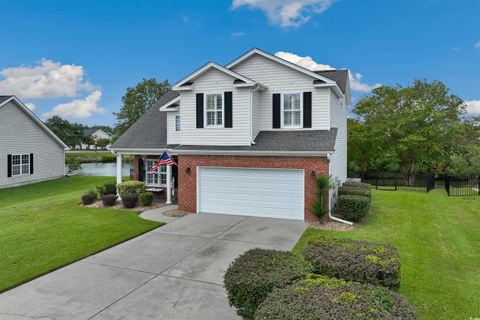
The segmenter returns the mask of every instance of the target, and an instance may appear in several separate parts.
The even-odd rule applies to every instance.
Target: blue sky
[[[113,124],[115,119],[112,113],[119,110],[125,89],[148,77],[175,82],[210,60],[225,64],[255,46],[272,53],[284,52],[286,57],[299,59],[300,63],[319,68],[319,64],[350,69],[355,77],[353,96],[357,98],[365,94],[376,84],[407,85],[414,79],[442,80],[452,91],[469,102],[470,111],[480,112],[480,1],[470,0],[371,1],[345,0],[248,0],[178,1],[168,0],[38,1],[34,0],[12,1],[1,0],[2,10],[0,64],[0,94],[16,94],[34,108],[34,112],[43,118],[56,114],[84,124]]]

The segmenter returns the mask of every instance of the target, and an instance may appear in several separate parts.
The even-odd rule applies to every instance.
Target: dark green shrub
[[[371,189],[371,185],[367,183],[357,182],[352,182],[346,181],[348,182],[344,182],[343,185],[344,186],[352,187],[361,188]]]
[[[85,205],[90,205],[94,203],[95,202],[95,198],[90,194],[86,194],[84,195],[83,195],[81,199],[82,199],[82,204]]]
[[[128,194],[134,193],[138,196],[140,193],[144,191],[144,182],[138,181],[128,181],[118,184],[118,191],[120,195],[122,198]]]
[[[335,213],[341,216],[346,219],[354,222],[358,222],[362,219],[368,214],[370,206],[370,198],[362,196],[356,195],[340,195],[338,198],[335,210]]]
[[[307,278],[285,288],[275,289],[259,307],[255,315],[255,320],[277,320],[292,319],[301,320],[337,319],[380,320],[388,319],[397,320],[416,320],[415,310],[404,297],[383,287],[377,287],[372,285],[349,282],[339,279],[316,275],[312,275]]]
[[[397,251],[393,246],[386,244],[379,244],[362,241],[358,241],[347,239],[338,239],[319,236],[309,241],[303,252],[304,258],[312,264],[316,273],[332,277],[335,277],[358,282],[380,285],[393,289],[397,289],[400,284],[400,260]]]
[[[108,163],[115,162],[116,160],[116,156],[113,154],[105,154],[101,156],[101,162],[104,163]]]
[[[366,188],[358,187],[347,186],[343,186],[338,189],[338,195],[357,195],[364,196],[370,198],[371,198],[371,190]]]
[[[116,183],[114,182],[110,182],[96,187],[98,192],[100,195],[100,196],[112,194],[116,195],[117,192],[116,187]]]
[[[104,206],[114,206],[116,204],[117,196],[114,194],[105,194],[104,196],[103,194],[102,201]]]
[[[135,208],[138,202],[138,195],[134,193],[128,193],[130,194],[126,194],[122,199],[123,206],[126,208]]]
[[[252,249],[241,255],[231,264],[226,273],[224,279],[224,284],[228,294],[229,303],[237,308],[238,314],[242,316],[246,319],[252,319],[254,313],[258,306],[274,288],[282,288],[305,276],[312,271],[311,265],[301,258],[289,252],[261,249]]]
[[[149,206],[152,204],[153,200],[153,193],[149,192],[143,192],[138,195],[140,205],[145,206]]]
[[[86,194],[90,195],[93,199],[95,202],[98,198],[98,194],[97,191],[92,189],[93,190],[89,190]]]

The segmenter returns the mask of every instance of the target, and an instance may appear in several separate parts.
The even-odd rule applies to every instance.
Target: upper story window
[[[206,127],[223,127],[223,103],[222,94],[206,94]]]
[[[302,95],[299,93],[291,93],[287,94],[283,94],[282,113],[283,118],[282,123],[284,128],[298,128],[302,127]]]
[[[180,131],[180,117],[181,116],[177,115],[175,117],[175,124],[174,122],[175,127],[175,131],[178,132]]]
[[[19,155],[12,155],[12,176],[28,174],[30,174],[30,154],[23,154]]]

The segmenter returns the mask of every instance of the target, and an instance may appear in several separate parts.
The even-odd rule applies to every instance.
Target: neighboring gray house
[[[65,152],[68,148],[44,123],[15,96],[0,96],[0,188],[8,187],[61,177],[65,174]]]
[[[108,133],[101,129],[95,128],[89,128],[84,130],[84,136],[87,137],[92,137],[94,141],[97,141],[101,139],[107,139],[111,141],[112,141],[112,136]],[[79,146],[81,150],[90,149],[95,149],[95,145],[88,145],[83,143]],[[111,144],[109,144],[104,148],[109,148]]]

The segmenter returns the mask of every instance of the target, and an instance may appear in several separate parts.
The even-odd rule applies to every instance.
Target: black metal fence
[[[445,174],[445,187],[446,191],[449,196],[476,196],[480,195],[480,174]]]
[[[387,172],[383,172],[379,173],[369,173],[362,176],[362,182],[368,183],[377,189],[394,191],[401,190],[409,191],[428,192],[435,189],[435,177],[433,173],[422,174],[418,173],[407,174],[403,173]]]

